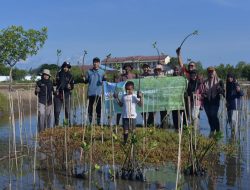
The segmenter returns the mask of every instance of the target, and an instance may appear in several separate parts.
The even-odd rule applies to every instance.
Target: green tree
[[[246,65],[247,67],[247,63],[243,61],[242,61],[238,62],[238,63],[235,68],[236,77],[238,78],[242,78],[243,77],[242,74],[245,67]]]
[[[11,90],[12,78],[12,72],[13,68],[16,64],[17,63],[22,60],[26,60],[28,56],[32,56],[37,54],[39,49],[42,48],[47,38],[47,29],[48,28],[44,27],[40,30],[36,30],[32,29],[26,30],[21,26],[11,26],[7,28],[0,30],[0,63],[10,66],[10,70],[9,74],[10,78],[10,88]]]
[[[242,72],[242,77],[248,79],[246,80],[250,81],[250,64],[246,64],[244,67],[243,71]]]
[[[27,71],[18,69],[16,68],[14,68],[13,71],[12,75],[13,74],[12,78],[13,76],[13,80],[23,80],[25,77],[27,73]]]
[[[0,63],[0,75],[4,75],[5,76],[9,75],[9,70],[11,70],[4,65],[5,64]]]

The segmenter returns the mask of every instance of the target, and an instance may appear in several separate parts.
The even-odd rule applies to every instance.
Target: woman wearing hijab
[[[220,104],[220,95],[223,95],[224,97],[224,87],[223,83],[218,77],[214,68],[212,67],[208,67],[207,71],[208,77],[208,79],[204,81],[203,93],[202,93],[204,104],[204,108],[207,116],[211,131],[211,133],[212,135],[215,131],[218,132],[220,131],[220,125],[218,116],[218,112]]]
[[[227,74],[226,89],[226,102],[228,118],[228,121],[231,126],[232,122],[232,118],[233,112],[235,110],[237,110],[237,105],[239,104],[235,103],[240,100],[240,99],[244,94],[236,80],[233,74],[229,73]]]

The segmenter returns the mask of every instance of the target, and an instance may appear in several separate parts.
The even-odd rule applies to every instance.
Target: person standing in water
[[[208,67],[207,70],[208,77],[204,82],[203,90],[202,95],[204,102],[204,108],[207,116],[211,131],[210,135],[213,135],[215,131],[216,132],[219,132],[220,130],[220,125],[218,116],[218,112],[220,104],[220,95],[224,96],[224,86],[223,82],[219,79],[214,68],[215,67]]]
[[[240,86],[237,82],[233,74],[232,73],[228,73],[227,75],[226,88],[226,103],[228,119],[229,124],[232,125],[232,120],[233,112],[238,109],[238,104],[239,106],[240,99],[244,94],[240,87]]]
[[[88,84],[88,89],[87,94],[89,102],[88,111],[90,125],[93,121],[93,112],[96,112],[96,115],[97,125],[100,125],[101,115],[101,101],[102,87],[103,81],[106,81],[105,71],[100,68],[100,60],[98,57],[94,57],[96,58],[93,58],[93,68],[87,71],[87,73],[85,77],[83,77],[83,79],[84,83]],[[96,105],[96,108],[94,108],[94,105]]]
[[[37,81],[35,89],[35,95],[39,96],[38,97],[38,131],[40,132],[46,129],[51,127],[52,110],[53,106],[52,104],[53,84],[51,80],[50,81],[51,73],[50,75],[50,70],[46,69],[44,69],[42,73],[42,75],[41,80]]]
[[[63,104],[65,111],[64,116],[65,114],[65,120],[69,125],[70,127],[71,123],[70,119],[71,99],[71,91],[73,90],[74,86],[74,81],[73,76],[70,72],[70,70],[71,66],[69,62],[66,61],[62,64],[61,69],[58,73],[56,79],[56,90],[54,98],[54,112],[55,122],[55,126],[58,126],[59,124],[59,118],[62,106]]]

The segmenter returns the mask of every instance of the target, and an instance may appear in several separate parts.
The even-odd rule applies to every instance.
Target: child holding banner
[[[134,130],[136,126],[136,119],[137,115],[136,110],[136,105],[142,106],[143,104],[142,92],[138,92],[137,96],[133,93],[134,91],[134,84],[132,81],[128,81],[125,85],[126,94],[123,95],[120,101],[119,97],[118,99],[118,94],[116,93],[113,95],[120,107],[122,107],[122,119],[124,134],[124,144],[128,143],[127,142],[129,130],[130,129]]]

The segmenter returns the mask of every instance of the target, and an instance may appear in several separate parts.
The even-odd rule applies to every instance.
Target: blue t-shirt
[[[102,92],[102,83],[104,79],[104,77],[105,71],[101,69],[95,70],[96,69],[92,69],[88,70],[87,74],[86,79],[89,85],[88,88],[88,96],[96,96],[96,95],[100,96]]]

